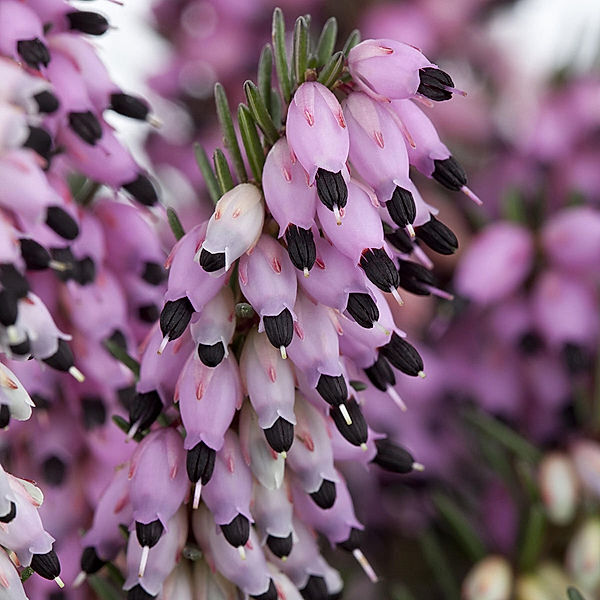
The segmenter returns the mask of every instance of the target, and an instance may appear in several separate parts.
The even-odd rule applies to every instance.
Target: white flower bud
[[[206,237],[202,245],[202,249],[212,254],[225,254],[225,269],[215,271],[213,275],[220,275],[228,270],[234,261],[256,244],[261,233],[264,219],[264,208],[260,191],[256,186],[248,183],[242,183],[225,193],[216,204],[215,210],[208,223]]]
[[[510,600],[513,582],[512,571],[510,565],[506,559],[500,556],[488,556],[483,559],[474,565],[464,580],[462,590],[462,595],[465,600]]]
[[[573,444],[570,453],[577,473],[584,487],[596,497],[600,497],[600,445],[596,442],[585,440],[581,440]]]
[[[585,521],[577,531],[571,540],[568,547],[566,555],[566,566],[570,575],[574,578],[578,585],[585,589],[592,590],[596,588],[600,583],[600,519],[592,518]]]
[[[546,592],[540,579],[537,575],[524,575],[517,579],[515,588],[516,592],[515,596],[516,600],[554,600],[552,596]]]
[[[543,503],[549,520],[558,525],[565,525],[572,520],[576,510],[579,498],[579,481],[573,464],[568,455],[557,452],[546,454],[540,465],[538,473],[538,479]]]

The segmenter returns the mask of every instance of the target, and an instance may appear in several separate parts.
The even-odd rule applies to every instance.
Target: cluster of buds
[[[178,239],[167,260],[168,282],[160,318],[142,345],[136,393],[129,406],[129,437],[140,441],[125,468],[117,472],[98,504],[92,529],[85,535],[82,572],[90,575],[117,556],[124,543],[117,524],[128,527],[126,591],[131,600],[154,598],[163,590],[177,589],[182,598],[195,585],[236,586],[251,597],[265,600],[302,595],[309,600],[339,598],[342,579],[321,555],[314,534],[320,531],[330,543],[352,553],[372,580],[378,579],[361,551],[361,524],[355,515],[352,497],[340,468],[348,461],[405,474],[422,467],[402,445],[369,427],[368,414],[384,404],[406,409],[395,389],[397,373],[417,378],[425,376],[422,358],[395,323],[389,301],[402,304],[398,288],[449,297],[436,286],[423,244],[445,255],[457,250],[456,238],[419,194],[408,173],[411,164],[450,188],[472,196],[463,173],[418,105],[448,99],[455,90],[450,78],[409,46],[388,40],[360,41],[356,31],[340,52],[333,53],[337,27],[333,19],[326,24],[317,47],[310,51],[308,20],[296,20],[291,72],[285,52],[283,14],[274,11],[273,44],[262,50],[257,87],[250,80],[244,85],[248,103],[238,107],[238,123],[246,156],[244,160],[222,86],[215,86],[217,109],[235,178],[222,150],[214,151],[214,171],[201,148],[196,155],[216,207],[211,217],[185,232],[172,211],[171,224]],[[187,511],[181,506],[189,499],[192,508],[191,531],[203,555],[192,568],[178,557],[195,555],[188,541]],[[381,69],[403,84],[391,91],[376,74]],[[280,90],[270,87],[274,56]]]
[[[463,583],[463,597],[467,600],[493,599],[497,600],[546,598],[558,593],[564,597],[569,586],[576,585],[583,597],[596,597],[600,586],[600,522],[596,513],[590,513],[590,506],[597,506],[600,496],[600,447],[597,442],[587,439],[579,439],[572,442],[568,450],[552,451],[545,454],[538,464],[536,481],[539,492],[539,512],[547,521],[546,529],[552,527],[570,530],[562,560],[544,558],[534,565],[529,565],[525,572],[512,564],[509,558],[499,555],[488,555],[473,566]],[[543,531],[530,528],[528,544],[535,544],[537,536],[543,535]],[[569,595],[573,599],[580,597]]]

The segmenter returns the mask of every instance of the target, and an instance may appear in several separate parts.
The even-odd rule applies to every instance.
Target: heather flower
[[[544,251],[553,265],[562,270],[593,274],[597,258],[600,253],[600,216],[597,211],[590,207],[583,206],[564,209],[551,217],[544,225],[542,232],[542,243]]]
[[[277,592],[268,571],[264,555],[254,530],[250,527],[249,536],[249,544],[242,554],[232,545],[228,542],[224,533],[215,528],[213,518],[209,511],[202,506],[193,516],[192,526],[196,538],[210,561],[222,575],[234,583],[250,596],[266,600],[276,600]]]
[[[228,346],[232,339],[236,326],[234,299],[230,288],[222,288],[218,295],[208,302],[200,314],[194,317],[191,323],[190,330],[192,338],[198,345],[198,355],[201,361],[208,367],[216,367],[228,354]]]
[[[346,179],[344,174],[349,148],[349,136],[342,109],[334,95],[324,86],[316,82],[305,82],[298,88],[289,107],[286,124],[287,139],[290,149],[308,174],[310,184],[316,181],[319,198],[325,206],[336,214],[336,221],[340,219],[340,213],[347,201]]]
[[[364,91],[378,100],[385,102],[410,98],[420,95],[435,101],[449,100],[456,91],[452,79],[432,63],[414,46],[393,40],[385,39],[367,40],[352,48],[349,54],[348,65],[353,78]]]
[[[412,224],[415,218],[414,200],[410,191],[413,186],[409,179],[409,168],[408,155],[403,133],[389,111],[380,103],[373,100],[363,93],[353,93],[343,102],[350,135],[350,161],[362,177],[374,190],[380,202],[386,205],[391,217],[400,228]],[[408,203],[408,207],[404,208],[403,203]]]
[[[311,229],[314,225],[317,197],[315,186],[310,185],[306,172],[288,146],[286,138],[282,137],[276,142],[267,155],[263,172],[263,186],[266,205],[279,226],[279,237],[285,236],[291,263],[306,275],[312,268],[315,260],[315,243]]]
[[[323,508],[329,508],[334,504],[336,496],[336,483],[338,476],[333,464],[333,455],[326,422],[322,414],[307,401],[298,395],[296,399],[295,410],[298,421],[296,428],[296,436],[298,440],[294,447],[294,451],[289,454],[287,461],[294,473],[296,479],[304,491],[309,494],[315,503]]]
[[[0,53],[13,59],[18,62],[23,62],[33,69],[39,69],[48,65],[50,61],[50,55],[44,37],[42,21],[31,7],[15,0],[4,0],[0,6],[0,21],[2,25],[2,43],[0,47]]]
[[[193,264],[194,257],[199,253],[207,233],[207,224],[200,224],[190,231],[174,246],[167,260],[167,266],[169,270],[167,289],[165,296],[167,302],[163,308],[160,321],[165,344],[170,340],[174,340],[181,336],[186,329],[193,313],[201,310],[218,292],[222,285],[218,278],[211,276],[205,269]]]
[[[277,434],[278,438],[276,441],[285,449],[277,454],[268,441],[264,430],[260,428],[257,415],[249,403],[244,403],[240,413],[239,429],[240,445],[244,459],[258,482],[267,489],[274,489],[280,487],[284,478],[286,449],[290,447],[293,440],[293,427],[282,426],[282,420],[277,421],[274,427],[266,431],[267,434]],[[255,506],[252,511],[257,511]],[[273,441],[273,435],[269,436]],[[273,444],[277,445],[274,440]]]
[[[132,457],[129,469],[130,487],[130,498],[137,539],[143,550],[139,565],[139,576],[143,576],[150,549],[156,545],[161,537],[169,519],[176,513],[187,492],[187,479],[182,465],[183,459],[183,446],[179,436],[174,430],[164,429],[152,433],[141,442]]]
[[[434,126],[426,115],[412,100],[396,100],[391,103],[391,111],[396,114],[405,129],[408,141],[407,148],[410,163],[426,176],[432,177],[448,189],[463,192],[478,204],[482,204],[480,200],[466,185],[467,181],[466,174],[462,168],[452,156],[447,147],[442,143]]]
[[[314,535],[299,519],[295,518],[293,524],[296,539],[291,553],[284,560],[275,558],[272,562],[287,575],[303,596],[324,598],[340,592],[339,574],[330,567],[320,553]]]
[[[95,507],[93,524],[83,537],[81,542],[84,549],[81,558],[81,569],[84,576],[98,571],[106,562],[115,558],[124,545],[123,537],[119,530],[118,525],[130,521],[132,508],[129,499],[130,482],[126,468],[119,468],[114,474],[111,480],[101,494]]]
[[[488,556],[476,564],[471,570],[463,582],[463,595],[465,599],[470,600],[480,599],[485,600],[507,600],[511,597],[513,584],[513,578],[510,565],[503,557],[497,556]]]
[[[256,521],[256,526],[262,537],[261,542],[266,545],[273,554],[279,558],[288,557],[293,547],[293,512],[294,508],[286,485],[281,485],[272,489],[262,485],[255,485],[253,497],[254,503],[254,514]]]
[[[488,227],[469,248],[462,258],[455,277],[456,288],[458,292],[481,304],[489,303],[507,296],[516,290],[530,272],[533,259],[533,245],[530,235],[523,227],[508,223],[497,223]]]
[[[298,281],[303,291],[316,301],[324,305],[329,306],[341,312],[347,311],[362,327],[372,328],[374,323],[379,320],[379,309],[362,272],[358,270],[352,260],[340,252],[324,238],[318,238],[316,249],[318,258],[315,269],[311,272],[310,277],[298,277]]]
[[[0,592],[4,598],[12,600],[27,600],[20,577],[18,572],[10,560],[4,549],[0,549],[0,572],[2,576],[2,589]]]
[[[220,275],[224,272],[228,271],[233,262],[257,243],[262,228],[264,217],[264,211],[261,194],[257,188],[250,184],[240,184],[233,189],[223,195],[215,207],[215,211],[208,223],[206,231],[206,237],[202,243],[202,247],[198,251],[198,259],[200,264],[206,271],[215,275]]]
[[[265,432],[266,439],[276,452],[285,452],[289,449],[293,440],[293,430],[296,420],[294,413],[294,379],[293,370],[289,362],[282,357],[279,350],[274,348],[269,342],[266,334],[251,331],[246,340],[240,360],[240,371],[244,385],[257,416],[259,425]]]
[[[283,358],[285,356],[285,348],[291,343],[293,335],[293,322],[294,316],[293,309],[296,298],[296,275],[281,245],[268,236],[262,235],[250,254],[241,258],[239,264],[239,281],[241,290],[250,303],[260,316],[259,333],[264,330],[272,345],[280,350]]]
[[[183,507],[165,523],[165,532],[153,548],[148,557],[148,562],[144,569],[140,567],[144,558],[144,549],[140,544],[136,536],[130,534],[127,550],[127,566],[128,576],[122,588],[129,591],[128,597],[134,593],[130,590],[140,587],[149,597],[156,597],[160,593],[164,581],[172,571],[187,539],[188,529],[188,518]]]
[[[23,484],[20,480],[11,476],[8,481],[14,496],[16,516],[3,526],[0,532],[0,543],[6,548],[10,549],[15,553],[19,563],[24,566],[31,565],[33,569],[46,579],[55,579],[59,586],[63,585],[60,579],[60,565],[56,554],[53,549],[54,538],[48,534],[45,530],[38,513],[39,502]]]
[[[201,487],[209,481],[213,470],[203,466],[207,463],[214,465],[215,453],[221,450],[225,441],[225,435],[233,419],[235,412],[240,406],[242,401],[241,382],[237,363],[231,358],[227,358],[215,368],[211,368],[202,363],[194,352],[188,359],[179,377],[174,399],[179,402],[182,422],[186,430],[184,448],[188,451],[187,458],[188,475],[191,481],[196,484],[194,506],[197,507]]]
[[[566,274],[555,271],[546,271],[537,280],[531,297],[533,318],[538,329],[550,345],[558,347],[568,343],[583,346],[593,346],[597,338],[599,323],[596,296],[587,283]]]

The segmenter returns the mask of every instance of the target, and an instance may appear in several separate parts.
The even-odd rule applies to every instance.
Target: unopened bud
[[[585,521],[577,531],[571,540],[568,547],[566,555],[566,566],[569,573],[582,588],[591,590],[596,588],[600,582],[600,520],[596,518],[592,518]]]
[[[543,460],[539,467],[538,478],[542,498],[548,518],[557,525],[565,525],[571,521],[577,508],[579,485],[576,472],[572,462],[567,455],[560,453],[550,453]]]
[[[202,245],[202,249],[212,255],[224,253],[225,257],[224,268],[226,272],[233,262],[255,245],[261,233],[264,219],[264,210],[260,191],[253,184],[243,183],[238,185],[223,195],[215,207],[215,211],[208,224],[205,240]]]
[[[474,565],[466,577],[463,583],[462,592],[464,600],[509,600],[512,591],[513,579],[511,568],[508,562],[505,558],[491,555],[486,557]]]

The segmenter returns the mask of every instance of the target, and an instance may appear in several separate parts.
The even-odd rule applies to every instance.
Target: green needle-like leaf
[[[167,210],[167,217],[169,225],[176,239],[176,240],[180,240],[185,234],[183,227],[176,212],[171,206]]]
[[[293,44],[293,64],[295,79],[298,85],[299,85],[305,81],[305,74],[308,64],[308,27],[304,17],[299,17],[296,21],[294,29]]]
[[[224,88],[220,83],[216,83],[214,90],[215,100],[218,118],[220,123],[224,138],[225,146],[232,161],[234,170],[240,182],[247,182],[247,175],[237,139],[226,94]]]
[[[543,544],[546,521],[543,508],[539,505],[532,505],[530,509],[525,528],[523,532],[520,547],[520,554],[519,561],[521,569],[525,571],[532,569],[536,564]]]
[[[349,382],[351,387],[356,391],[361,391],[366,390],[368,386],[363,382],[359,380],[350,380]]]
[[[477,561],[484,557],[486,553],[485,546],[468,520],[459,507],[448,497],[442,494],[438,493],[433,496],[434,505],[448,526],[454,534],[457,541],[471,560]]]
[[[332,56],[319,75],[318,81],[330,89],[337,80],[342,72],[344,65],[345,57],[343,52],[339,51]]]
[[[268,42],[263,48],[260,56],[257,77],[258,89],[263,102],[268,112],[271,113],[271,82],[273,66],[273,55],[271,46]]]
[[[424,557],[442,593],[445,600],[458,600],[460,597],[459,587],[449,561],[444,552],[433,530],[423,532],[419,539],[419,544]]]
[[[91,575],[87,580],[90,586],[100,600],[122,600],[123,597],[121,592],[115,588],[112,584],[97,575]]]
[[[108,352],[115,358],[132,371],[136,378],[139,377],[140,370],[140,366],[139,362],[129,355],[125,349],[120,345],[109,339],[105,339],[103,343]]]
[[[124,584],[125,578],[119,568],[113,563],[109,561],[106,563],[105,567],[112,580],[120,587]]]
[[[264,152],[256,128],[255,122],[250,111],[246,105],[240,104],[238,108],[238,121],[241,135],[250,166],[256,182],[261,183],[262,171],[264,164]]]
[[[221,190],[221,196],[234,187],[234,182],[227,161],[223,152],[217,148],[213,154],[213,161],[216,175],[220,190]]]
[[[335,47],[337,36],[338,27],[336,17],[331,17],[326,22],[323,28],[317,45],[316,52],[317,61],[316,66],[320,67],[326,64],[331,56]]]
[[[272,87],[271,96],[271,113],[273,122],[278,129],[282,123],[282,104],[281,97],[277,91]]]
[[[464,413],[467,421],[492,438],[499,442],[518,456],[528,462],[537,463],[541,457],[541,452],[532,444],[511,428],[494,418],[480,411],[472,410],[468,410]]]
[[[285,41],[285,26],[283,13],[280,8],[275,8],[273,13],[272,30],[272,39],[276,70],[278,77],[280,90],[286,103],[290,102],[291,94],[291,87],[289,78],[289,74]]]
[[[254,83],[247,80],[244,84],[244,90],[252,116],[264,134],[266,139],[270,145],[273,145],[279,137],[277,129],[258,89]]]
[[[211,200],[215,203],[217,202],[220,196],[220,192],[218,182],[205,151],[201,144],[195,143],[194,148],[196,160],[206,184]]]
[[[358,29],[356,29],[351,32],[346,41],[343,48],[343,54],[347,57],[351,49],[359,43],[361,39],[360,33]]]
[[[576,588],[572,586],[571,586],[567,588],[567,593],[569,600],[585,600],[585,598],[580,591]]]

